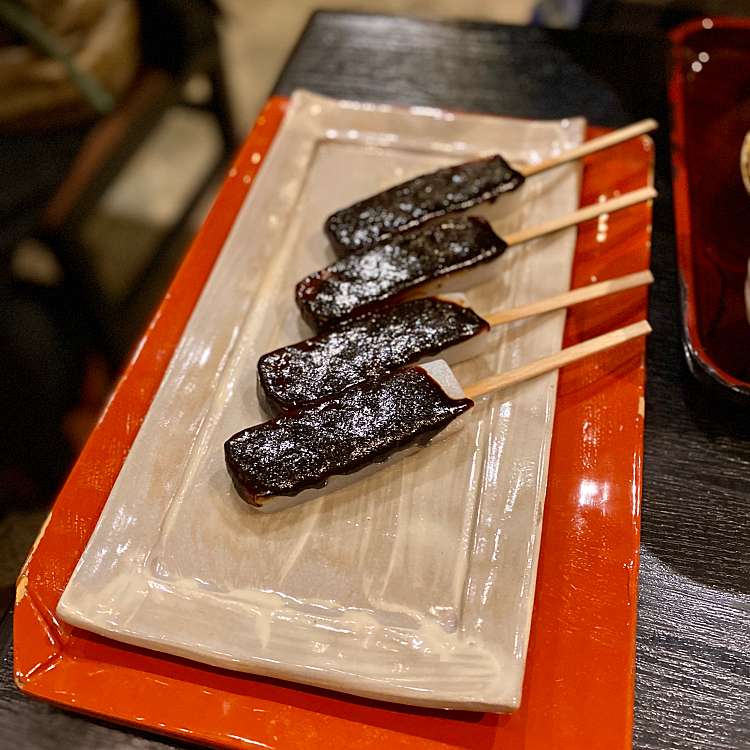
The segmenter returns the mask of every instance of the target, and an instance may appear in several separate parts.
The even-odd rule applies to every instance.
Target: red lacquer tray
[[[670,95],[673,116],[672,153],[679,275],[681,283],[684,343],[689,367],[697,377],[719,387],[723,393],[750,403],[750,327],[746,313],[744,289],[750,255],[748,236],[750,198],[741,179],[740,150],[745,135],[750,129],[750,21],[735,19],[704,19],[683,24],[672,33],[672,71]]]
[[[521,709],[510,715],[476,714],[400,707],[236,673],[126,646],[65,625],[53,615],[59,598],[90,535],[208,275],[284,115],[286,99],[270,99],[230,171],[215,204],[62,491],[18,581],[15,621],[15,681],[24,692],[74,710],[220,747],[439,748],[629,748],[631,741],[643,430],[644,342],[635,341],[564,370],[560,375],[535,604]],[[644,203],[579,228],[573,287],[648,267],[651,208]],[[650,139],[642,138],[588,159],[584,172],[582,204],[640,187],[651,180],[653,151]],[[565,345],[644,318],[647,292],[636,289],[611,300],[586,303],[567,316]]]

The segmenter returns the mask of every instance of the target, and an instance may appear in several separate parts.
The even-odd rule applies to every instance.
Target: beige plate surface
[[[483,710],[508,710],[519,704],[530,623],[556,390],[555,373],[481,401],[469,414],[463,432],[320,501],[275,514],[254,513],[235,496],[223,465],[222,442],[238,429],[263,419],[255,393],[255,365],[261,353],[299,339],[304,331],[292,299],[294,282],[333,259],[320,227],[331,211],[414,174],[497,151],[514,161],[536,160],[581,142],[584,121],[536,122],[333,101],[298,91],[262,169],[239,214],[86,549],[57,609],[63,620],[119,640],[217,665],[404,703]],[[479,311],[527,302],[568,289],[575,238],[574,229],[512,250],[487,270],[487,283],[468,291],[469,302]],[[569,212],[578,206],[580,172],[575,164],[530,179],[522,189],[478,210],[506,233]],[[499,330],[488,354],[455,368],[463,384],[559,350],[565,313],[558,313]]]

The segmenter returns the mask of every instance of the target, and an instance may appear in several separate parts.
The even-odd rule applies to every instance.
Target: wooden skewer
[[[558,155],[535,164],[516,167],[524,177],[528,177],[591,154],[652,131],[658,127],[658,122],[653,119],[646,119],[588,141],[575,148],[566,151]]]
[[[593,204],[580,209],[566,216],[548,221],[534,227],[520,230],[503,238],[509,247],[520,244],[581,223],[604,214],[609,214],[641,202],[656,198],[657,192],[653,187],[645,187],[606,201]]]
[[[652,330],[647,320],[639,322],[610,332],[566,348],[555,354],[540,359],[510,371],[489,377],[465,388],[464,392],[468,398],[475,399],[493,392],[539,376],[636,338],[649,334]]]
[[[533,316],[565,308],[641,286],[653,284],[654,278],[651,272],[647,270],[604,281],[591,284],[541,300],[514,308],[497,310],[482,316],[492,327]]]

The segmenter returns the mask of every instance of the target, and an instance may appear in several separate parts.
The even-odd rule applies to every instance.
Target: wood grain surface
[[[526,117],[561,117],[580,113],[599,125],[617,126],[652,115],[664,124],[657,136],[657,164],[652,267],[656,278],[651,295],[650,319],[655,331],[649,339],[645,464],[634,746],[646,750],[746,748],[750,740],[750,415],[716,401],[689,376],[681,349],[668,150],[664,43],[652,37],[547,31],[473,23],[442,24],[380,16],[319,13],[312,20],[278,82],[276,93],[288,94],[298,86],[345,98],[427,105]],[[80,718],[22,697],[13,684],[9,616],[0,626],[0,746],[20,748],[156,748],[182,745]]]

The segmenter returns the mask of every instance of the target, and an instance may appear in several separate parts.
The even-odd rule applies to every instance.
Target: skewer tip
[[[637,191],[637,196],[639,200],[644,200],[655,199],[658,195],[658,191],[652,186],[645,186],[645,187],[633,192],[633,196],[635,199]]]

